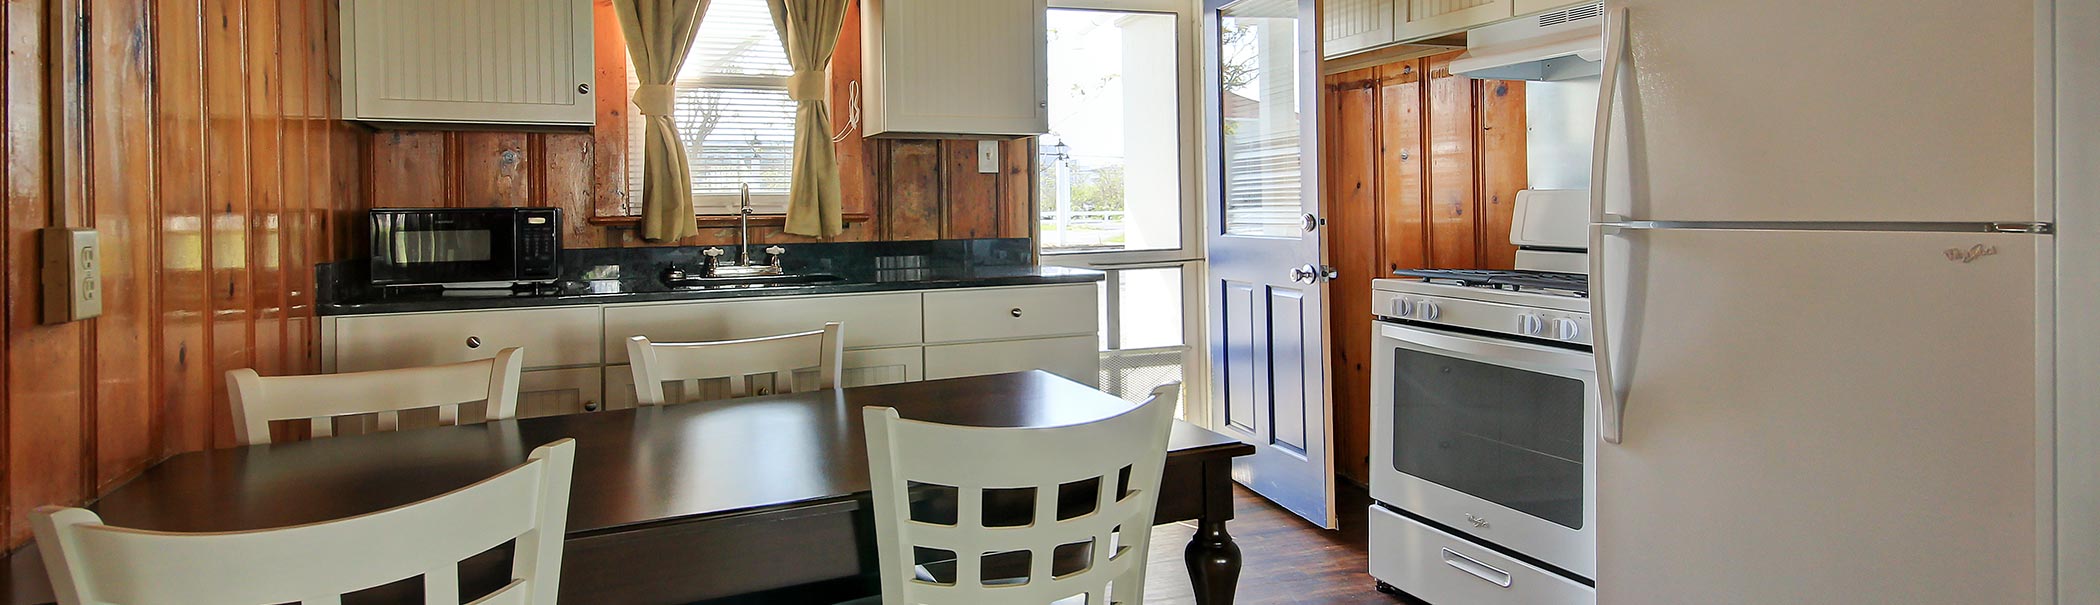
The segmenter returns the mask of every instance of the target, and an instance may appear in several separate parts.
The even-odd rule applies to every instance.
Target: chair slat
[[[424,572],[424,585],[423,589],[425,605],[454,605],[459,602],[459,582],[457,562],[449,562]]]

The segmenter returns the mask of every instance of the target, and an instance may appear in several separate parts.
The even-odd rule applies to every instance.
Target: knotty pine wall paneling
[[[1341,276],[1329,288],[1337,472],[1361,484],[1369,479],[1371,338],[1370,281],[1404,268],[1509,268],[1514,261],[1515,247],[1508,243],[1515,194],[1526,186],[1524,91],[1522,83],[1477,81],[1448,73],[1453,53],[1329,74],[1324,80],[1323,168],[1328,198],[1330,256]]]
[[[363,178],[367,207],[558,207],[564,209],[565,246],[575,248],[665,245],[716,245],[734,242],[737,234],[733,218],[705,221],[698,235],[674,242],[644,242],[633,223],[593,218],[616,216],[627,203],[628,135],[630,112],[623,35],[609,1],[595,4],[595,28],[597,124],[587,132],[373,130]],[[840,160],[844,210],[849,228],[832,241],[902,240],[993,237],[1030,237],[1034,228],[1034,140],[1018,139],[1001,142],[1002,170],[988,175],[977,172],[974,140],[868,140],[856,128],[835,144]],[[832,113],[836,129],[844,129],[851,119],[853,92],[862,70],[858,3],[849,10],[830,69]],[[779,217],[753,219],[754,243],[808,242],[816,239],[784,234]]]
[[[25,514],[37,506],[89,500],[170,454],[232,444],[222,373],[243,366],[281,374],[318,370],[311,266],[361,252],[350,226],[362,213],[359,186],[365,136],[332,116],[335,85],[332,3],[273,0],[65,0],[8,2],[5,6],[5,130],[7,211],[0,215],[0,253],[8,269],[0,285],[3,306],[0,453],[6,456],[0,488],[7,506],[0,527],[10,547],[30,537]],[[104,315],[87,321],[41,325],[38,230],[61,222],[101,232]],[[83,21],[89,25],[83,42],[53,41]],[[84,81],[71,81],[82,64],[92,66]]]

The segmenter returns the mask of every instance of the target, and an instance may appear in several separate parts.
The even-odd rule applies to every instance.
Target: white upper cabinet
[[[1408,0],[1406,10],[1397,16],[1395,27],[1395,39],[1403,41],[1454,32],[1512,17],[1516,14],[1514,8],[1515,0]]]
[[[1394,34],[1396,7],[1404,5],[1405,0],[1327,0],[1321,3],[1321,21],[1325,56],[1333,57],[1381,46],[1395,41]]]
[[[863,124],[867,136],[959,135],[964,136],[1027,136],[1047,133],[1048,108],[1046,5],[1044,0],[864,0],[862,5],[863,77]]]
[[[376,122],[519,124],[589,126],[595,121],[592,85],[594,81],[592,8],[589,0],[340,0],[342,76],[341,101],[343,119]]]

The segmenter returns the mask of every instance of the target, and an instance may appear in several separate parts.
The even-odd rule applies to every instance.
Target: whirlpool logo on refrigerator
[[[1957,248],[1949,248],[1944,252],[1948,260],[1965,264],[1972,263],[1981,258],[1998,254],[1997,247],[1982,244],[1978,244],[1967,249]]]

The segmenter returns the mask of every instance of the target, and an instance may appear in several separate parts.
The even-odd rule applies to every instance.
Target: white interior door
[[[1206,206],[1209,273],[1205,281],[1213,367],[1211,400],[1213,428],[1257,446],[1257,454],[1235,461],[1234,479],[1322,527],[1334,527],[1325,305],[1322,297],[1326,282],[1317,172],[1318,60],[1313,0],[1204,0],[1205,84],[1207,175]]]
[[[1599,446],[1597,602],[1604,605],[1691,603],[2034,603],[2038,565],[2037,489],[2050,480],[2038,463],[2037,426],[2048,414],[2036,391],[2049,374],[2038,358],[2038,269],[2051,265],[2046,235],[1918,232],[1628,230],[1603,240],[1605,270],[1591,282],[1610,308],[1598,354],[1608,354],[1624,400],[1622,442]]]

